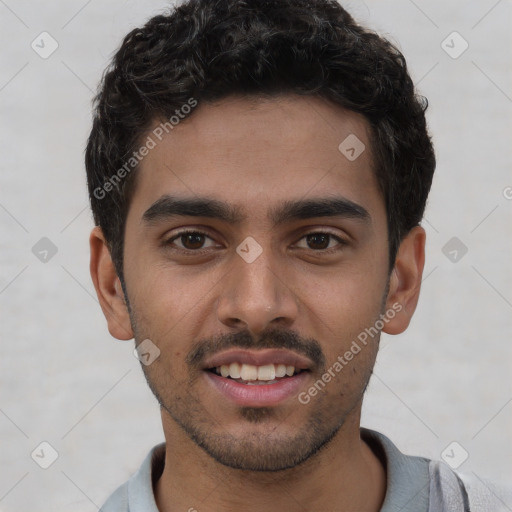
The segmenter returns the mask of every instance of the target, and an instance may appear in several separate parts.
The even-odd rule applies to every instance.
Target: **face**
[[[364,345],[360,334],[376,326],[390,304],[386,210],[372,167],[369,128],[364,118],[318,98],[287,96],[271,99],[226,99],[213,104],[201,104],[141,161],[126,223],[124,255],[124,273],[131,328],[138,344],[148,339],[161,353],[150,365],[142,365],[148,382],[159,401],[170,428],[180,430],[216,460],[230,467],[257,470],[276,470],[297,466],[334,438],[346,422],[359,415],[362,397],[375,361],[379,335],[367,336]],[[338,147],[349,136],[351,142],[343,153]]]

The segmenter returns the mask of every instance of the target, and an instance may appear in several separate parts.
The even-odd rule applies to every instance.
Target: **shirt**
[[[463,478],[442,461],[435,461],[422,457],[406,455],[400,452],[390,439],[378,432],[361,427],[361,437],[370,447],[375,454],[382,462],[386,470],[387,480],[386,494],[380,512],[503,512],[512,510],[510,491],[498,490],[482,480],[468,477]],[[152,488],[163,472],[165,457],[165,443],[161,443],[153,448],[148,454],[137,472],[107,499],[100,512],[158,512]],[[507,492],[507,497],[501,493]]]

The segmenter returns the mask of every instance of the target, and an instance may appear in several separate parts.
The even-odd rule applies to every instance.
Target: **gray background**
[[[88,267],[88,234],[93,225],[86,192],[83,152],[91,123],[91,98],[104,68],[126,32],[167,7],[166,1],[74,0],[45,2],[0,0],[0,316],[0,511],[96,511],[110,492],[134,472],[149,449],[163,438],[158,407],[146,385],[139,364],[132,353],[134,341],[120,342],[110,337],[90,279]],[[500,482],[512,482],[512,387],[511,383],[512,283],[510,226],[512,218],[511,131],[512,90],[510,33],[512,1],[377,0],[344,2],[355,18],[388,37],[402,49],[419,90],[430,99],[428,118],[439,162],[424,223],[428,235],[425,277],[418,310],[409,329],[401,336],[385,337],[364,406],[363,425],[386,433],[403,451],[439,459],[450,442],[460,443],[448,454],[459,460],[470,454],[458,470]],[[45,30],[58,42],[59,48],[45,60],[30,47]],[[31,249],[45,236],[58,248],[56,254],[42,262]],[[59,456],[48,469],[42,469],[31,456],[41,464],[51,463],[51,450],[39,443],[48,441]],[[442,47],[458,54],[464,44],[455,31],[470,45],[466,51],[454,59]],[[455,236],[454,247],[443,248]],[[462,242],[468,249],[462,257]]]

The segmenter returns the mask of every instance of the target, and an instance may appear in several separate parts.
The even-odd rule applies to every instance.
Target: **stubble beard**
[[[231,468],[249,471],[270,472],[280,471],[296,467],[317,454],[331,442],[344,424],[348,416],[353,413],[360,414],[360,407],[372,373],[380,337],[380,334],[375,341],[377,345],[374,356],[364,378],[362,390],[343,411],[341,415],[329,402],[323,404],[321,397],[313,404],[304,405],[297,403],[297,407],[310,407],[311,411],[307,420],[296,434],[279,435],[279,425],[285,423],[287,418],[277,421],[277,412],[271,407],[240,407],[237,414],[251,426],[260,425],[263,429],[257,430],[248,428],[248,432],[242,439],[226,432],[215,432],[214,427],[219,425],[218,421],[211,417],[199,400],[191,391],[197,376],[181,382],[169,382],[169,373],[157,365],[146,366],[141,364],[147,383],[164,412],[174,421],[191,440],[217,462]],[[127,301],[128,309],[136,342],[140,343],[144,338],[137,316]],[[180,389],[182,394],[168,394],[172,389]]]
[[[247,432],[242,437],[218,431],[219,421],[211,417],[196,395],[191,392],[193,379],[183,382],[165,384],[167,375],[162,375],[142,365],[146,380],[162,409],[185,434],[190,439],[218,463],[231,468],[249,471],[268,472],[275,472],[297,467],[318,453],[332,441],[345,422],[348,416],[360,406],[371,375],[371,368],[360,396],[355,398],[349,407],[345,407],[341,415],[329,402],[320,399],[305,405],[298,403],[296,407],[310,407],[308,419],[295,433],[284,432],[280,425],[286,426],[287,417],[279,418],[275,409],[270,407],[240,407],[237,412],[241,420],[247,422]],[[168,394],[171,389],[188,390],[183,394]]]

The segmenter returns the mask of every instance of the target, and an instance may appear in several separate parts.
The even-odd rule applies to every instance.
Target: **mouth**
[[[250,385],[268,385],[275,384],[284,379],[290,378],[308,370],[297,368],[293,365],[277,364],[268,364],[259,366],[237,362],[233,362],[228,365],[223,365],[210,368],[207,371],[241,384]]]
[[[275,406],[297,395],[304,386],[312,372],[313,364],[309,359],[287,350],[273,349],[254,351],[234,350],[218,354],[206,361],[203,369],[209,385],[220,395],[223,400],[227,399],[237,405],[247,407],[264,407]]]

